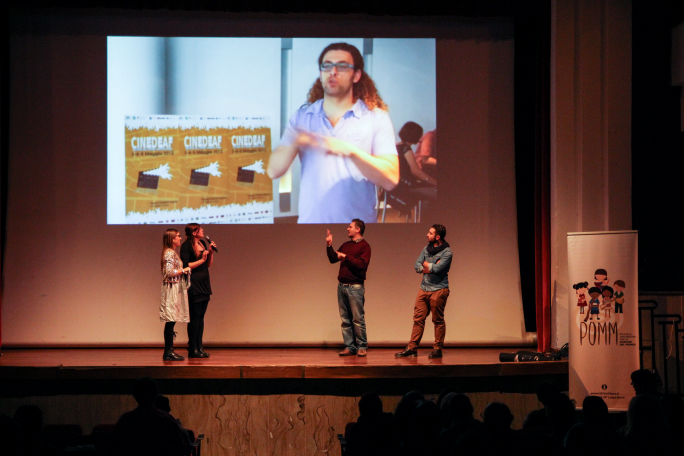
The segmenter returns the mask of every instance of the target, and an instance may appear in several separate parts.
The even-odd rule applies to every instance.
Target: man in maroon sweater
[[[337,293],[339,310],[342,321],[341,327],[345,349],[338,354],[342,356],[367,356],[367,342],[364,307],[364,283],[371,255],[371,247],[362,237],[365,230],[365,223],[359,219],[353,219],[347,229],[350,240],[342,244],[336,252],[332,246],[332,234],[327,230],[326,244],[328,257],[331,263],[340,262]]]

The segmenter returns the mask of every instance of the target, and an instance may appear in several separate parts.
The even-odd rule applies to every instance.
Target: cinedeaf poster
[[[601,396],[612,411],[626,411],[634,392],[631,384],[630,373],[639,368],[638,325],[638,311],[637,232],[633,231],[610,232],[568,233],[568,270],[572,288],[569,305],[569,395],[580,407],[586,395]]]
[[[273,204],[272,181],[265,171],[271,148],[271,133],[268,119],[257,117],[215,117],[145,115],[125,117],[126,191],[126,223],[266,223],[273,223]]]

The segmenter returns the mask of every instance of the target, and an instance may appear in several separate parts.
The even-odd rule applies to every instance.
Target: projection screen
[[[444,224],[454,257],[449,279],[451,292],[446,309],[446,345],[512,345],[531,342],[535,335],[525,332],[520,291],[515,196],[513,113],[513,24],[505,21],[399,21],[337,17],[298,16],[294,19],[269,15],[135,16],[49,15],[15,17],[10,38],[10,133],[7,232],[3,286],[2,330],[4,346],[141,346],[162,344],[159,304],[161,237],[167,227],[182,230],[187,221],[198,221],[220,248],[210,269],[213,293],[207,313],[204,344],[232,346],[334,346],[342,344],[336,294],[338,266],[329,263],[324,251],[326,228],[331,230],[335,248],[345,241],[347,220],[324,223],[298,223],[300,164],[296,159],[287,177],[260,181],[272,147],[278,143],[291,114],[306,103],[306,94],[317,76],[317,56],[327,43],[341,40],[356,45],[364,55],[367,68],[388,108],[395,135],[407,120],[420,124],[425,132],[436,130],[438,166],[432,170],[438,186],[417,205],[402,213],[378,191],[375,202],[376,220],[369,220],[364,237],[373,248],[366,284],[366,317],[369,345],[404,345],[410,336],[414,301],[422,279],[413,267],[432,224]],[[172,144],[156,141],[155,150],[169,150],[186,140],[179,129],[237,128],[235,123],[263,129],[238,145],[229,135],[200,134],[184,151],[220,150],[217,137],[233,146],[260,148],[262,154],[241,162],[221,162],[216,158],[173,168],[172,161],[128,170],[124,148],[134,149],[126,127],[156,129],[177,128]],[[224,213],[169,213],[157,218],[129,219],[129,196],[155,201],[146,208],[171,209],[159,193],[167,175],[177,176],[201,204],[216,206],[232,194],[258,195],[241,201],[267,203],[267,218],[250,220],[246,210]],[[220,194],[210,187],[227,175],[233,180]],[[184,343],[184,325],[179,325],[179,344]],[[428,322],[424,342],[434,337]],[[153,141],[144,139],[135,146],[151,146]]]

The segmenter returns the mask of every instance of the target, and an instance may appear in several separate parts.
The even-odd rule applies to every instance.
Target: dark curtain
[[[516,188],[521,287],[526,332],[537,332],[538,351],[549,351],[551,344],[551,325],[550,228],[550,27],[551,19],[549,2],[538,1],[533,10],[529,10],[516,18],[515,41],[515,120]]]

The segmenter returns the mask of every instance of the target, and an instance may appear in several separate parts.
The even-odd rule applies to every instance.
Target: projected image
[[[435,132],[436,123],[435,40],[427,39],[197,38],[108,37],[108,224],[171,223],[346,223],[353,218],[385,223],[419,221],[421,209],[437,199]]]
[[[271,139],[269,126],[263,118],[207,118],[187,116],[150,116],[142,117],[126,116],[126,218],[128,223],[149,223],[200,218],[221,223],[258,223],[273,220],[272,181],[265,173],[264,162],[269,156]]]

